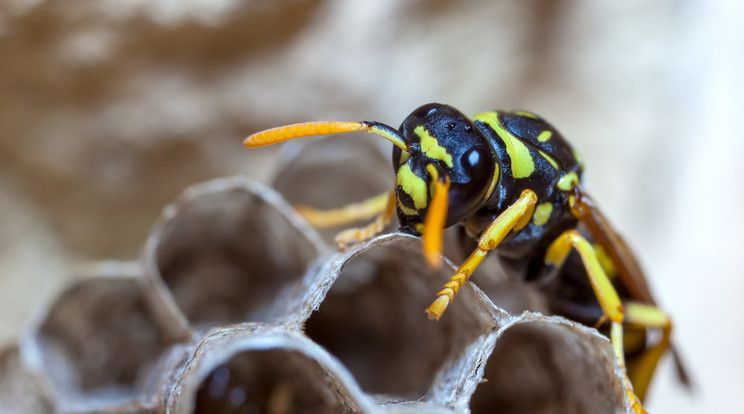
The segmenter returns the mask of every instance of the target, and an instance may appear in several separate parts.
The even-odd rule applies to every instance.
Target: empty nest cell
[[[131,263],[106,262],[89,266],[81,271],[76,280],[53,301],[26,344],[27,356],[48,380],[54,392],[59,409],[68,410],[102,409],[136,401],[146,403],[153,394],[149,381],[160,374],[153,371],[162,355],[172,346],[187,338],[170,336],[167,328],[151,306],[142,290],[142,278],[139,265]]]
[[[455,270],[447,265],[436,271],[429,268],[420,252],[420,242],[412,237],[398,234],[378,238],[339,260],[338,276],[316,313],[312,314],[305,324],[305,333],[313,340],[330,351],[350,370],[365,392],[380,395],[379,400],[386,400],[431,398],[430,391],[440,372],[448,365],[463,357],[463,350],[478,337],[487,333],[493,325],[483,310],[479,299],[463,291],[440,321],[428,321],[424,310],[432,301],[440,287]]]
[[[502,413],[615,413],[624,406],[626,397],[622,391],[622,380],[614,365],[614,357],[606,339],[600,337],[592,331],[561,318],[547,318],[536,314],[526,313],[496,334],[494,348],[484,369],[483,378],[470,399],[470,409],[472,413],[490,413],[496,411]]]
[[[167,286],[161,294],[173,297],[177,309],[191,325],[201,329],[208,327],[248,321],[268,321],[284,317],[287,306],[276,306],[275,302],[287,300],[288,291],[300,283],[310,262],[316,258],[320,250],[319,241],[309,239],[287,215],[288,206],[281,208],[276,203],[282,203],[277,194],[266,188],[236,177],[215,180],[189,189],[173,204],[166,209],[162,218],[153,231],[145,251],[145,259],[149,275]]]
[[[378,147],[378,140],[363,133],[357,133],[358,136],[339,136],[303,141],[292,142],[283,147],[283,162],[271,186],[285,197],[287,201],[293,205],[303,205],[321,209],[332,209],[359,202],[391,190],[395,179],[388,157],[383,156]],[[318,229],[326,242],[332,242],[341,227]],[[364,225],[364,221],[343,226]]]

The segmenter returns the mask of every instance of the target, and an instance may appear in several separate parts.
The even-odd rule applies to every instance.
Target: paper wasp
[[[556,313],[581,322],[605,328],[621,368],[628,366],[625,384],[632,406],[637,413],[645,412],[641,404],[660,357],[670,348],[671,320],[656,304],[635,257],[581,186],[583,163],[578,154],[556,129],[540,117],[525,111],[494,111],[481,113],[469,118],[451,106],[433,103],[415,109],[397,129],[378,122],[313,122],[279,127],[251,135],[243,143],[250,148],[302,137],[356,131],[363,131],[383,137],[393,144],[393,166],[396,171],[396,185],[392,191],[350,207],[329,211],[306,209],[302,212],[311,223],[320,226],[348,223],[364,217],[378,216],[368,227],[341,232],[336,241],[342,245],[370,238],[382,231],[396,212],[403,232],[422,236],[424,256],[433,268],[440,265],[443,228],[459,224],[478,245],[442,289],[426,312],[437,320],[489,251],[494,250],[508,270],[529,281],[540,280]],[[659,331],[661,339],[647,342],[646,332]],[[687,378],[675,354],[681,378],[687,384]]]

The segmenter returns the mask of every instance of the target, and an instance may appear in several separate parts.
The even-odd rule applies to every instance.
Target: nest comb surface
[[[192,186],[166,208],[147,240],[140,261],[95,263],[80,270],[75,281],[42,310],[18,346],[0,352],[0,412],[103,412],[234,413],[397,412],[605,413],[630,412],[609,341],[594,330],[564,319],[529,312],[513,315],[494,305],[476,285],[466,284],[439,323],[427,320],[423,310],[454,270],[449,260],[440,270],[429,269],[420,253],[419,239],[398,233],[386,234],[338,253],[328,242],[332,232],[320,234],[306,224],[277,191],[240,177],[228,177]],[[349,154],[329,159],[319,157],[333,141],[323,140],[291,150],[273,185],[295,203],[338,205],[388,190],[391,178],[369,174],[388,162],[376,149],[344,147]],[[333,186],[341,170],[350,189]]]

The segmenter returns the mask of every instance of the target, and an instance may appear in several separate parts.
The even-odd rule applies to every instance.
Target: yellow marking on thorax
[[[544,130],[538,135],[537,140],[540,142],[545,142],[549,140],[552,136],[552,131],[548,130]]]
[[[439,144],[437,140],[426,131],[423,125],[419,125],[414,129],[414,133],[420,137],[421,143],[421,150],[428,158],[443,161],[448,167],[453,168],[453,163],[452,156],[448,153],[446,149]]]
[[[402,190],[412,198],[416,209],[422,209],[426,207],[427,203],[427,183],[421,178],[413,173],[409,165],[406,164],[399,168],[397,176],[397,185],[401,186]]]
[[[573,190],[578,184],[578,177],[575,171],[567,174],[560,178],[557,184],[557,188],[562,191],[567,192]]]
[[[580,154],[576,149],[573,149],[572,151],[575,159],[579,165],[583,165],[583,159]]]
[[[534,119],[538,119],[538,116],[530,112],[521,110],[518,110],[513,112],[513,113],[521,116],[523,116]]]
[[[533,223],[538,226],[542,226],[546,224],[552,215],[553,207],[552,203],[548,202],[535,206],[535,211],[533,215]]]
[[[558,164],[554,159],[544,152],[540,150],[538,150],[538,151],[542,157],[546,159],[556,170],[559,170],[560,169]]]
[[[524,143],[510,133],[499,123],[497,112],[488,112],[475,115],[472,119],[475,121],[480,121],[485,123],[491,127],[502,139],[505,145],[507,153],[511,160],[512,174],[514,178],[527,178],[534,172],[535,168],[533,159]]]

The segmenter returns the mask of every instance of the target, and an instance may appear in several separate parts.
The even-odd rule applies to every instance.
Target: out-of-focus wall
[[[738,110],[743,107],[744,32],[737,19],[744,11],[737,1],[594,2],[574,0],[511,1],[277,0],[272,2],[221,0],[158,1],[116,0],[67,2],[8,0],[0,2],[0,318],[0,343],[14,340],[34,306],[63,284],[68,270],[77,263],[102,258],[135,258],[158,211],[188,184],[216,176],[241,173],[260,180],[271,176],[276,149],[242,150],[241,138],[262,128],[300,121],[327,119],[377,120],[396,126],[413,108],[430,101],[448,102],[469,114],[496,108],[525,108],[547,117],[572,141],[586,160],[588,188],[636,250],[649,273],[656,294],[678,323],[675,338],[692,371],[698,392],[687,396],[676,383],[668,362],[657,377],[649,406],[656,412],[730,412],[742,380],[744,337],[733,324],[744,314],[737,306],[744,284],[738,260],[744,232],[743,140],[738,136]]]

